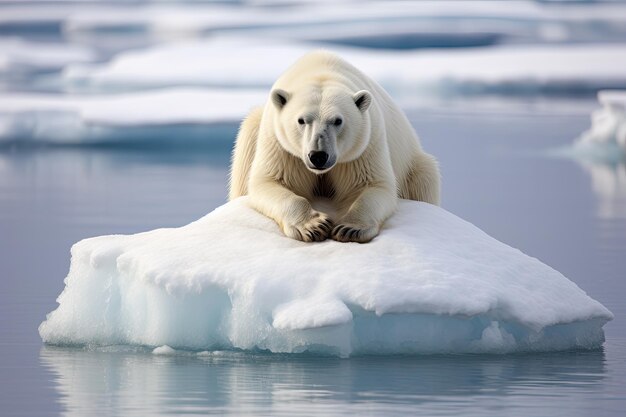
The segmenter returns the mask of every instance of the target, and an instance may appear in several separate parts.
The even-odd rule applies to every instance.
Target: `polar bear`
[[[232,157],[229,200],[248,194],[250,204],[258,211],[275,220],[286,236],[303,241],[320,241],[329,237],[338,241],[368,242],[377,236],[384,221],[393,214],[399,198],[439,204],[440,180],[437,160],[422,150],[418,137],[406,117],[381,86],[346,61],[328,51],[314,51],[300,58],[273,85],[268,101],[264,106],[252,110],[241,124]],[[334,205],[334,215],[314,209],[312,202],[319,197],[327,197]]]

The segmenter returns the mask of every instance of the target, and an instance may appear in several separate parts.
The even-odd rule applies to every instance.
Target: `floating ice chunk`
[[[170,346],[164,345],[153,349],[152,353],[156,355],[175,355],[176,351],[172,348]]]
[[[210,123],[238,120],[251,108],[264,102],[268,94],[266,90],[198,89],[186,88],[173,88],[160,90],[133,93],[87,96],[69,96],[34,94],[6,94],[1,96],[0,113],[55,112],[61,113],[65,112],[75,114],[88,124],[128,126],[156,124],[160,125],[176,123]]]
[[[492,238],[470,224],[434,205],[402,200],[398,212],[387,223],[380,235],[369,244],[341,243],[329,240],[311,245],[284,237],[274,222],[249,207],[245,197],[222,206],[194,223],[175,229],[161,229],[134,235],[103,236],[84,240],[73,246],[70,270],[57,307],[38,328],[44,342],[54,344],[129,344],[153,346],[167,345],[177,349],[208,350],[228,348],[268,350],[274,352],[312,352],[343,355],[367,353],[501,352],[600,347],[604,339],[602,327],[613,315],[557,271]]]
[[[200,357],[207,357],[218,356],[222,356],[224,352],[222,351],[208,351],[204,350],[206,351],[201,351],[196,353],[197,356]]]
[[[526,46],[453,49],[401,52],[375,51],[344,47],[331,49],[384,85],[396,95],[414,94],[415,90],[475,94],[485,93],[528,94],[539,92],[549,93],[586,92],[626,85],[626,75],[622,69],[626,64],[626,46],[614,44],[595,45]],[[227,85],[269,87],[286,68],[299,57],[319,45],[276,41],[269,43],[247,39],[214,37],[210,39],[170,43],[143,50],[121,53],[105,65],[76,65],[68,67],[63,76],[69,84],[86,88],[139,88],[178,85]]]
[[[96,58],[94,53],[88,49],[80,46],[64,44],[52,44],[29,42],[18,39],[6,39],[0,41],[0,76],[13,76],[17,73],[23,74],[32,72],[58,70],[62,69],[66,65],[72,63],[84,63],[92,61]]]
[[[109,63],[101,65],[76,65],[68,67],[64,73],[65,81],[75,87],[86,87],[90,89],[127,89],[179,85],[269,87],[286,67],[315,46],[281,41],[271,42],[260,42],[245,38],[218,38],[210,40],[193,40],[167,43],[141,50],[123,52],[114,57]]]
[[[145,128],[152,127],[191,125],[196,127],[200,125],[238,124],[242,117],[254,106],[263,103],[268,91],[249,90],[172,88],[161,90],[122,94],[87,96],[70,96],[31,94],[5,94],[0,96],[0,142],[23,140],[62,143],[88,143],[130,140],[134,136],[158,139],[158,132],[145,132]],[[165,135],[172,133],[163,131]]]
[[[591,118],[592,124],[590,129],[582,134],[577,143],[577,148],[581,150],[587,150],[591,152],[601,152],[603,148],[607,152],[613,152],[617,154],[626,155],[626,90],[620,91],[607,90],[599,92],[598,98],[603,107],[593,113]],[[600,148],[593,149],[595,145],[600,145]]]
[[[572,157],[590,174],[592,189],[598,198],[597,215],[601,218],[624,218],[626,214],[624,210],[626,199],[626,90],[606,90],[599,93],[598,98],[603,107],[592,113],[590,129],[582,133],[572,146],[554,151],[556,155]]]

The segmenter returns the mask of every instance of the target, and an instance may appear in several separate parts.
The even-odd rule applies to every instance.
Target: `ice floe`
[[[100,95],[6,94],[0,96],[0,142],[22,142],[27,141],[72,144],[95,143],[131,139],[135,136],[144,136],[148,139],[158,139],[158,132],[146,132],[145,128],[173,127],[182,125],[201,126],[211,126],[229,124],[234,129],[241,119],[252,107],[264,103],[268,91],[235,89],[170,88],[159,90],[130,93]],[[176,141],[177,137],[171,137],[170,141]],[[169,134],[164,129],[162,134]]]
[[[598,145],[609,152],[614,152],[619,155],[626,156],[626,90],[620,91],[613,91],[609,90],[599,92],[598,97],[599,102],[602,104],[602,108],[593,112],[591,120],[592,124],[590,129],[582,134],[578,141],[576,146],[581,149],[585,148],[592,152],[592,148]],[[596,151],[601,152],[601,148]]]
[[[413,51],[387,51],[342,47],[332,49],[397,95],[413,95],[417,92],[476,94],[492,93],[509,94],[528,94],[543,93],[572,94],[593,92],[599,89],[626,86],[626,74],[622,69],[626,64],[626,47],[618,44],[599,44],[601,45],[519,46]],[[121,53],[105,65],[72,65],[65,70],[64,77],[69,86],[82,89],[141,88],[177,85],[241,86],[268,87],[297,58],[321,44],[253,41],[247,38],[217,38],[169,43],[142,50]]]
[[[92,61],[97,57],[90,49],[76,45],[47,43],[39,43],[10,38],[8,39],[0,40],[0,76],[7,77],[18,73],[23,74],[42,71],[47,71],[58,70],[70,63],[83,63]]]
[[[38,328],[43,341],[50,344],[122,345],[126,344],[156,347],[154,353],[168,354],[180,349],[200,351],[219,349],[268,350],[274,352],[309,352],[338,355],[369,354],[543,351],[599,347],[604,341],[603,325],[613,317],[607,309],[554,269],[492,238],[474,226],[440,208],[423,203],[404,201],[376,239],[367,244],[345,244],[329,240],[311,245],[284,237],[274,222],[248,207],[245,197],[229,203],[187,226],[129,235],[104,236],[84,240],[73,246],[71,266],[57,307]]]

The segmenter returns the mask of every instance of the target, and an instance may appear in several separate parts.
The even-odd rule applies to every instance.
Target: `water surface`
[[[78,240],[95,235],[138,232],[159,227],[176,227],[194,220],[225,202],[229,152],[227,147],[124,148],[120,147],[5,149],[0,152],[0,301],[0,370],[0,400],[2,415],[178,415],[183,414],[226,415],[477,415],[613,416],[626,409],[626,327],[623,323],[626,268],[626,185],[624,165],[596,165],[543,156],[544,150],[568,144],[589,125],[587,113],[558,108],[548,114],[531,109],[507,113],[495,112],[412,111],[411,118],[427,150],[439,157],[443,176],[443,206],[494,236],[556,268],[615,313],[616,319],[605,327],[607,342],[601,351],[521,355],[470,355],[333,358],[233,352],[200,357],[191,354],[172,357],[156,356],[141,348],[115,347],[104,349],[45,347],[36,332],[46,313],[54,309],[69,265],[69,247]]]

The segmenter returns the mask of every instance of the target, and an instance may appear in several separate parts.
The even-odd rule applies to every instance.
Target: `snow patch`
[[[124,344],[168,347],[201,351],[218,349],[267,350],[274,352],[311,352],[334,355],[463,352],[501,352],[596,348],[604,341],[602,326],[614,316],[562,275],[541,262],[493,239],[472,225],[436,206],[402,200],[398,212],[389,220],[378,237],[368,244],[345,244],[329,240],[312,245],[284,237],[274,222],[249,207],[244,197],[224,205],[194,223],[175,229],[160,229],[134,235],[103,236],[84,240],[73,246],[71,266],[57,307],[38,328],[43,341],[52,344]]]

